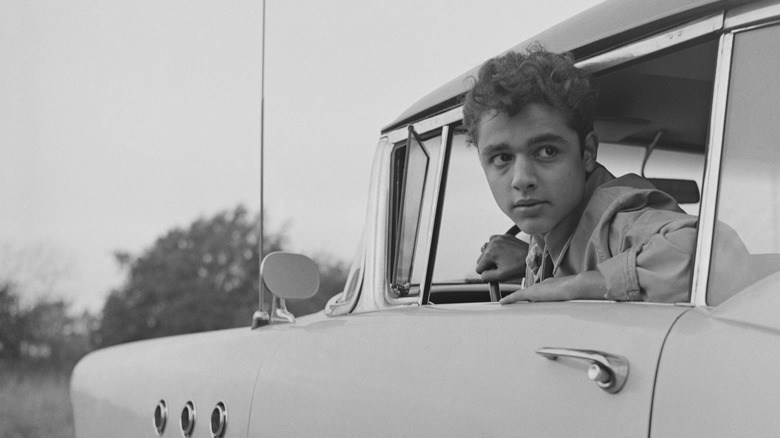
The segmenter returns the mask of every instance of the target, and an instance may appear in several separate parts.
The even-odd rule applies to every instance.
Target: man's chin
[[[545,235],[550,231],[551,227],[545,221],[541,221],[537,219],[522,219],[520,220],[515,220],[515,224],[519,227],[521,231],[526,233],[530,235]]]

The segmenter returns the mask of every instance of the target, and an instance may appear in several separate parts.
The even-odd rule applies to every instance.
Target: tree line
[[[113,256],[126,273],[126,278],[121,286],[111,291],[99,315],[88,314],[72,315],[67,302],[59,299],[44,299],[24,308],[19,301],[19,292],[11,281],[0,279],[0,359],[48,362],[71,368],[79,358],[91,350],[121,343],[171,335],[247,326],[258,305],[259,254],[259,217],[250,215],[244,207],[238,206],[233,209],[220,212],[211,217],[197,219],[187,227],[171,229],[156,239],[152,245],[137,255],[119,251]],[[347,265],[340,261],[317,256],[321,279],[319,292],[309,300],[288,302],[288,309],[297,316],[322,310],[328,299],[342,290],[347,274]],[[268,233],[263,240],[264,254],[285,248],[286,238],[284,230],[274,233]]]

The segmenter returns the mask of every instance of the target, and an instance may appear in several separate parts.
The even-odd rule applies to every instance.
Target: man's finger
[[[486,252],[481,254],[477,261],[476,272],[480,274],[487,270],[492,269],[496,269],[497,267],[495,260]]]
[[[553,301],[564,301],[574,299],[575,297],[570,296],[570,291],[561,285],[566,282],[567,278],[550,278],[540,283],[535,284],[527,288],[516,291],[499,301],[503,304],[508,304],[520,301],[530,301],[534,302]]]
[[[493,267],[493,269],[484,270],[480,272],[482,281],[487,282],[499,282],[503,280],[506,274]]]
[[[502,298],[499,302],[501,305],[507,304],[511,304],[520,301],[531,301],[527,297],[526,291],[530,289],[520,289]]]

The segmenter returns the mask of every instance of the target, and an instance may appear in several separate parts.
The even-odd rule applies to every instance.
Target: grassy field
[[[12,366],[0,364],[0,438],[18,438],[59,437],[68,438],[74,436],[72,414],[69,396],[69,372],[19,365]]]

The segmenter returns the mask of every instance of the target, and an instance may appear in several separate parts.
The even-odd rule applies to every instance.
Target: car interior
[[[707,143],[716,66],[718,44],[716,39],[710,39],[683,48],[675,47],[628,65],[622,65],[615,69],[595,74],[595,82],[600,95],[596,130],[602,143],[618,145],[625,147],[638,147],[644,149],[643,159],[638,172],[650,180],[657,188],[670,194],[681,204],[697,204],[700,198],[700,182],[703,174],[704,158]],[[669,162],[684,154],[694,162],[698,161],[698,168],[672,169]],[[651,165],[656,168],[667,167],[662,170],[650,170]],[[699,214],[689,209],[685,209],[692,214]],[[673,174],[678,170],[684,173]]]

